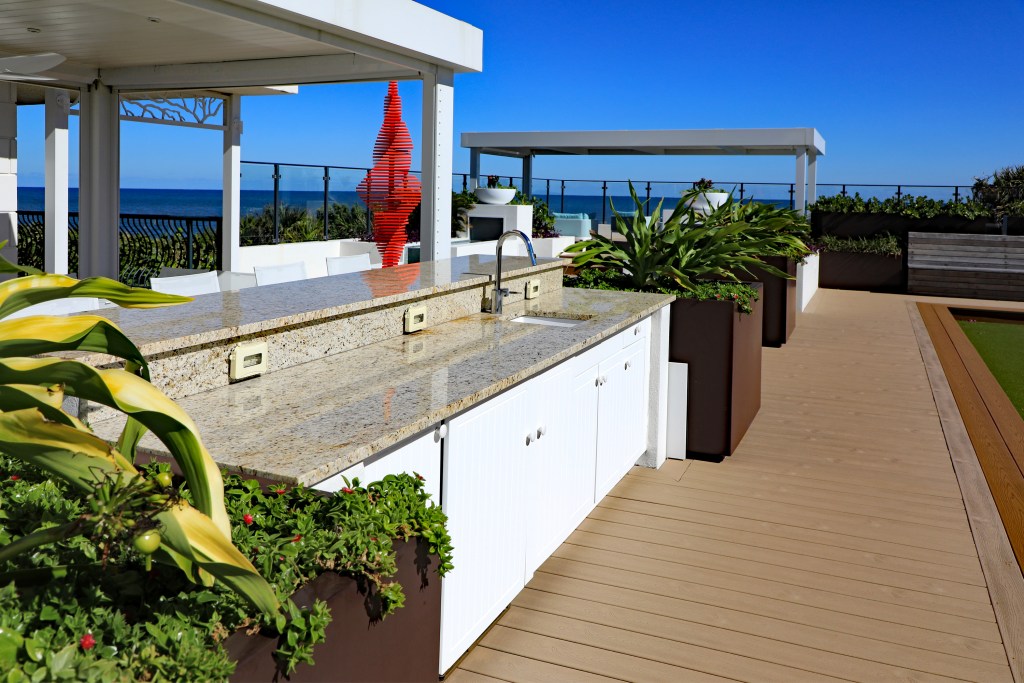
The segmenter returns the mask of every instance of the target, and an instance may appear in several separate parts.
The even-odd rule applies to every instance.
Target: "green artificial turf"
[[[960,325],[1020,414],[1024,419],[1024,324],[985,322],[973,322],[969,320],[960,320]]]

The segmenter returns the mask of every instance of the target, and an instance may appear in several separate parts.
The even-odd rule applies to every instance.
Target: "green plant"
[[[534,238],[549,238],[559,236],[557,231],[554,229],[555,219],[546,202],[539,197],[535,196],[526,197],[523,193],[517,190],[515,197],[510,203],[520,205],[529,205],[533,207],[532,222],[532,234]]]
[[[0,638],[0,668],[13,680],[76,678],[80,680],[226,680],[233,668],[221,644],[226,634],[254,625],[251,608],[219,584],[209,587],[192,584],[180,573],[159,571],[156,581],[144,566],[144,559],[121,544],[107,551],[97,539],[79,535],[41,548],[32,557],[21,556],[0,568]],[[392,539],[423,537],[439,556],[437,571],[442,574],[451,567],[451,547],[442,510],[429,502],[420,477],[405,474],[361,487],[355,481],[336,495],[320,495],[302,487],[273,486],[262,489],[257,482],[232,475],[225,476],[225,501],[236,545],[262,571],[277,593],[287,595],[321,572],[332,570],[370,582],[380,618],[402,605],[404,589],[392,580],[395,564]],[[0,456],[0,544],[77,519],[91,509],[90,496],[17,460]],[[308,642],[322,641],[330,616],[320,603],[304,613],[289,604],[278,652],[287,663],[309,661]],[[26,570],[63,578],[59,581],[25,581]],[[160,479],[160,465],[148,468],[147,479]]]
[[[983,204],[995,217],[1000,218],[1007,216],[1024,216],[1024,166],[1002,168],[986,178],[976,178],[972,188],[974,199]]]
[[[488,175],[487,180],[487,187],[497,189],[508,189],[519,190],[513,185],[505,185],[500,183],[500,177],[496,175]]]
[[[613,270],[623,274],[630,287],[640,290],[657,290],[669,288],[685,291],[694,290],[698,281],[721,278],[737,282],[737,274],[755,266],[780,277],[787,277],[784,273],[764,263],[758,257],[775,248],[781,238],[776,235],[769,237],[753,234],[749,223],[732,218],[733,206],[732,197],[705,218],[685,205],[698,189],[682,196],[668,221],[661,221],[661,203],[647,221],[645,207],[630,182],[630,193],[637,208],[633,216],[622,216],[613,208],[613,230],[625,238],[621,241],[598,235],[569,247],[567,251],[574,253],[573,264],[579,269],[595,268]]]
[[[469,191],[457,193],[452,191],[451,218],[451,228],[450,237],[455,238],[469,229],[468,211],[476,205],[476,196]],[[421,205],[417,204],[409,217],[406,228],[407,240],[411,242],[419,242],[421,237]]]
[[[838,237],[830,235],[825,235],[818,238],[820,251],[825,252],[848,253],[862,253],[897,257],[902,255],[902,248],[898,237],[891,235],[877,235],[869,237]]]
[[[902,216],[910,218],[932,218],[940,216],[952,216],[972,219],[991,216],[991,209],[976,199],[969,199],[958,202],[948,202],[920,196],[906,195],[884,199],[873,197],[866,199],[856,193],[852,196],[846,195],[822,196],[810,207],[813,211],[845,214],[854,213],[882,214]]]
[[[702,178],[694,183],[693,189],[700,193],[724,193],[727,191],[720,188],[716,188],[712,180],[704,178]]]
[[[752,312],[754,303],[759,299],[758,290],[748,284],[722,280],[711,280],[709,281],[698,281],[692,289],[684,290],[668,287],[658,288],[657,291],[683,298],[688,298],[701,301],[712,300],[732,302],[740,312],[748,314]],[[651,291],[649,290],[640,290],[630,287],[628,280],[616,271],[585,269],[574,275],[563,276],[564,287],[618,291]]]
[[[703,218],[705,225],[744,222],[750,227],[744,232],[748,239],[764,240],[766,244],[763,255],[784,256],[796,261],[801,261],[811,252],[806,243],[810,236],[811,228],[805,216],[798,211],[752,201],[734,202],[730,196],[724,204]]]

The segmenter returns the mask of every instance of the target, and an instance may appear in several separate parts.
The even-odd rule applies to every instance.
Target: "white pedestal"
[[[668,399],[667,422],[667,457],[671,459],[686,459],[686,442],[688,374],[688,367],[687,363],[668,362]]]
[[[811,254],[805,258],[805,263],[797,263],[797,311],[802,312],[805,310],[816,293],[818,289],[819,271],[819,254]]]
[[[471,223],[474,218],[494,218],[501,219],[503,224],[503,232],[511,230],[518,230],[523,232],[528,236],[532,237],[532,219],[533,207],[529,205],[496,205],[478,204],[467,212]]]

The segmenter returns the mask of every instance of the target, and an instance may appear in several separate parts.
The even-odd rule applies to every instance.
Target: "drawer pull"
[[[528,434],[526,437],[526,446],[530,446],[533,441],[533,437],[532,434]]]
[[[628,360],[627,360],[624,365],[624,370],[629,370],[632,366],[632,362]]]
[[[639,327],[635,327],[634,330],[634,336],[637,336],[639,333],[640,329]]]

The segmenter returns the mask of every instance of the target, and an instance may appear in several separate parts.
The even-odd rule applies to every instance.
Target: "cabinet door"
[[[451,419],[444,443],[443,474],[443,507],[449,518],[448,528],[454,548],[454,568],[442,581],[440,673],[445,672],[467,650],[524,586],[525,548],[525,528],[523,496],[525,442],[527,434],[524,389],[518,387]]]
[[[529,502],[525,511],[527,518],[526,547],[526,581],[530,580],[534,572],[573,531],[593,507],[593,497],[598,389],[596,385],[596,366],[582,377],[575,364],[565,363],[539,378],[526,384],[528,409],[540,437],[526,449],[526,470],[523,488]]]
[[[623,349],[600,365],[600,388],[598,412],[598,435],[595,486],[595,503],[605,496],[629,470],[646,450],[646,438],[648,419],[648,407],[646,363],[648,344],[642,339]]]

